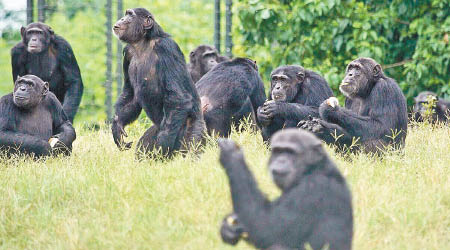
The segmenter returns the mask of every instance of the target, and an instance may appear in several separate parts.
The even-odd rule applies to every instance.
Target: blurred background
[[[154,14],[157,22],[169,33],[180,46],[188,62],[188,53],[200,44],[217,45],[222,54],[250,57],[257,61],[263,79],[268,87],[268,76],[273,69],[283,64],[298,64],[321,73],[329,82],[336,95],[340,96],[338,86],[344,74],[346,64],[358,57],[371,57],[381,63],[387,75],[397,80],[411,104],[414,96],[423,90],[430,90],[445,98],[450,97],[450,47],[449,43],[450,27],[450,0],[247,0],[96,0],[0,0],[0,96],[12,91],[13,86],[10,59],[10,50],[20,39],[20,27],[31,21],[43,20],[71,44],[80,67],[85,89],[80,109],[75,122],[100,123],[108,119],[113,111],[112,106],[121,90],[121,45],[111,33],[111,26],[127,8],[144,7]],[[26,14],[30,5],[34,8]],[[226,30],[232,30],[227,37]],[[232,51],[225,50],[232,47]]]

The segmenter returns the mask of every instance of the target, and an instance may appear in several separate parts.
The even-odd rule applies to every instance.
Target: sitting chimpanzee
[[[437,122],[435,121],[443,122],[447,122],[450,117],[450,101],[438,98],[436,94],[432,92],[428,91],[422,91],[418,96],[414,98],[415,104],[413,108],[413,116],[414,120],[419,121],[423,121],[426,116],[427,109],[427,105],[432,98],[435,101],[434,106],[430,107],[434,113],[430,113],[430,117],[432,122]]]
[[[143,109],[155,125],[148,129],[138,143],[137,153],[145,153],[153,151],[154,147],[161,150],[164,155],[171,155],[174,150],[186,149],[192,143],[201,141],[205,128],[203,117],[200,106],[200,99],[187,70],[183,54],[178,46],[154,19],[153,15],[144,8],[128,9],[123,17],[112,27],[118,38],[128,44],[124,49],[124,84],[123,91],[116,104],[116,113],[112,126],[113,139],[119,148],[129,148],[132,143],[124,143],[123,138],[126,134],[124,130],[125,126],[136,120]]]
[[[38,157],[61,153],[68,155],[71,151],[72,147],[72,143],[76,137],[75,131],[65,113],[61,104],[53,93],[49,92],[49,84],[34,75],[27,75],[17,78],[15,83],[14,92],[0,98],[0,152],[8,154],[6,155],[20,153],[31,155]]]
[[[221,139],[219,145],[221,150],[220,161],[228,176],[234,213],[225,217],[220,231],[223,241],[229,244],[236,244],[240,238],[244,238],[260,249],[304,249],[305,244],[309,244],[313,249],[347,250],[352,248],[353,218],[350,192],[342,175],[328,156],[317,138],[307,131],[291,128],[275,133],[271,141],[272,153],[269,162],[269,170],[275,183],[282,191],[282,195],[275,201],[268,201],[258,188],[256,183],[245,162],[242,150],[237,147],[231,140]]]
[[[257,111],[258,120],[262,125],[262,134],[264,141],[268,141],[274,133],[283,128],[296,127],[299,122],[309,116],[318,117],[318,107],[322,102],[333,95],[332,91],[325,79],[313,71],[305,69],[300,66],[289,65],[279,67],[271,73],[271,88],[268,100],[263,106],[259,107]]]
[[[334,97],[330,98],[321,104],[319,108],[320,119],[316,118],[300,122],[299,126],[305,129],[311,130],[317,136],[328,143],[335,143],[339,149],[348,149],[357,150],[362,146],[365,152],[380,153],[387,145],[391,145],[395,147],[403,147],[407,131],[407,113],[406,100],[401,90],[395,81],[391,78],[385,76],[379,64],[374,60],[370,58],[359,58],[348,65],[346,71],[346,75],[340,86],[340,90],[346,97],[345,108],[339,106],[338,100]]]
[[[206,74],[196,83],[196,87],[201,98],[201,102],[207,129],[210,134],[214,131],[220,136],[227,136],[231,131],[231,125],[234,124],[238,125],[241,119],[250,117],[252,121],[257,123],[255,116],[255,112],[259,106],[263,104],[266,98],[263,82],[259,75],[256,63],[250,59],[244,58],[236,58],[230,61],[224,62],[219,64]]]
[[[50,27],[42,23],[32,23],[25,27],[21,28],[22,41],[17,44],[11,51],[12,63],[12,70],[14,82],[18,76],[22,76],[28,74],[32,74],[37,76],[50,84],[49,88],[56,96],[61,103],[68,118],[72,123],[80,104],[83,92],[83,85],[79,68],[70,44],[63,38],[55,34]]]
[[[228,58],[219,54],[216,49],[208,45],[201,45],[197,47],[197,48],[190,52],[190,63],[188,64],[188,68],[192,79],[195,84],[203,75],[205,75],[209,71],[216,65],[221,62],[228,61]]]

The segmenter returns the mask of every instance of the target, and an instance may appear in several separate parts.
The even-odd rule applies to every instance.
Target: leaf
[[[261,17],[262,19],[266,19],[270,18],[271,14],[270,15],[270,11],[269,9],[265,9],[261,11]]]

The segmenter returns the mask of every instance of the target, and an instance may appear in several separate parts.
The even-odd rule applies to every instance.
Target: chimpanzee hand
[[[233,214],[229,214],[223,219],[220,231],[221,237],[223,241],[224,242],[231,245],[236,245],[241,238],[247,239],[245,238],[249,237],[247,232],[245,232],[243,225],[240,223],[236,214],[232,213]]]
[[[257,113],[257,117],[262,126],[269,126],[272,121],[272,119],[273,117],[268,114],[265,110],[263,106],[259,107],[258,106]]]
[[[281,102],[273,101],[275,100],[269,100],[271,101],[266,101],[263,106],[263,110],[265,110],[265,111],[268,115],[272,117],[281,113]]]
[[[244,162],[244,158],[242,150],[230,139],[227,139],[221,138],[218,140],[218,144],[220,148],[220,161],[222,165],[225,169],[228,169],[233,167],[239,165]]]
[[[307,130],[317,135],[325,132],[325,128],[323,125],[322,120],[318,118],[314,118],[311,116],[309,116],[307,120],[303,120],[298,123],[297,127]]]
[[[125,131],[122,124],[119,123],[118,118],[116,115],[115,117],[112,124],[112,132],[114,141],[120,150],[126,150],[130,148],[131,148],[132,142],[127,142],[129,143],[124,142],[123,137],[127,137],[128,136]]]

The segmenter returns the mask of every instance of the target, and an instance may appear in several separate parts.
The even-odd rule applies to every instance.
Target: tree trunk
[[[221,10],[220,6],[221,2],[220,0],[215,0],[215,20],[214,37],[214,41],[215,47],[220,54],[221,33],[220,29],[221,19]]]
[[[34,10],[33,5],[33,0],[27,0],[27,22],[26,20],[27,24],[28,24],[32,23],[34,18],[33,15],[34,17],[33,10]]]
[[[232,0],[226,0],[226,39],[225,44],[226,48],[225,52],[227,57],[232,58],[232,46],[233,48],[232,39]]]
[[[117,38],[117,44],[116,61],[117,59],[116,68],[116,79],[117,85],[116,89],[117,97],[118,99],[122,91],[122,78],[123,73],[122,70],[122,50],[123,50],[121,41]],[[120,19],[123,15],[123,5],[122,0],[118,0],[117,3],[117,19]]]
[[[112,0],[106,0],[106,15],[107,19],[106,24],[106,39],[107,37],[106,44],[107,49],[106,60],[106,64],[107,68],[106,71],[105,94],[105,102],[107,118],[107,121],[110,122],[112,117],[112,40]]]
[[[37,5],[38,3],[38,21],[44,23],[45,23],[45,8],[46,8],[45,4],[45,0],[38,0]]]

